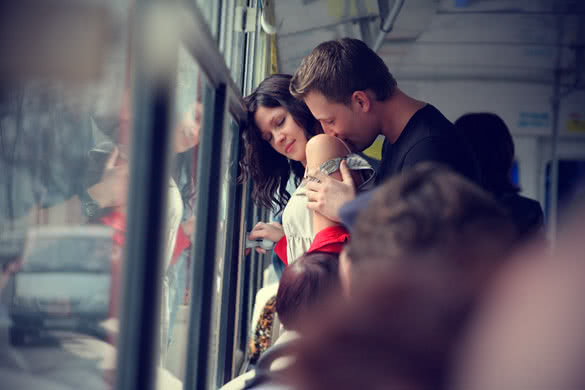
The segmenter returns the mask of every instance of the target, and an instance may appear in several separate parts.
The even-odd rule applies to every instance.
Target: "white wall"
[[[553,83],[557,61],[557,53],[560,53],[562,84],[572,84],[578,71],[585,80],[585,64],[578,63],[575,47],[585,45],[585,18],[584,14],[560,16],[557,11],[571,2],[556,0],[470,0],[467,7],[457,7],[455,0],[418,0],[406,2],[398,18],[397,29],[386,36],[386,40],[379,53],[397,79],[400,87],[412,96],[431,103],[438,108],[452,121],[468,112],[492,112],[501,116],[513,134],[520,166],[521,184],[526,195],[544,200],[542,167],[550,157],[550,137],[553,126],[552,98],[554,90]],[[306,54],[320,42],[345,36],[361,37],[357,24],[345,24],[304,32],[300,30],[310,21],[314,25],[319,15],[294,15],[294,4],[303,0],[289,3],[287,11],[297,28],[288,28],[279,37],[279,55],[283,71],[292,73]],[[562,99],[559,115],[559,155],[585,156],[585,90],[568,95]],[[314,7],[323,7],[333,1],[312,1]],[[579,4],[572,2],[573,12]],[[585,0],[579,10],[585,11]],[[432,9],[431,17],[424,13]]]

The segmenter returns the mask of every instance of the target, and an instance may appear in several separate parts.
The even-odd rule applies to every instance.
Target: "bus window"
[[[201,0],[196,0],[197,6],[203,15],[214,38],[218,39],[219,31],[220,2],[215,1]]]
[[[4,84],[0,100],[0,269],[1,315],[0,330],[2,334],[0,367],[3,384],[7,388],[64,388],[109,389],[114,381],[116,370],[120,273],[125,245],[124,236],[130,153],[129,147],[131,115],[128,98],[127,57],[128,40],[126,35],[127,5],[119,1],[116,8],[107,10],[122,24],[116,27],[120,32],[112,43],[102,42],[104,51],[99,57],[100,79],[67,81],[67,75],[56,72],[55,79],[22,73],[20,82]],[[76,63],[74,57],[68,60],[73,73]],[[46,51],[37,55],[50,57],[53,53]]]
[[[162,316],[167,316],[168,327],[162,336],[164,344],[162,360],[165,367],[180,379],[184,380],[185,370],[184,362],[186,350],[188,317],[190,298],[190,272],[193,261],[194,232],[197,215],[196,204],[199,189],[196,183],[196,176],[199,145],[203,129],[201,127],[206,112],[202,98],[202,87],[206,81],[192,57],[184,48],[180,47],[178,55],[178,69],[175,102],[174,138],[173,142],[176,152],[171,165],[171,178],[177,186],[179,195],[176,199],[182,210],[181,220],[170,262],[164,276],[164,286],[169,289],[166,298],[166,306]]]

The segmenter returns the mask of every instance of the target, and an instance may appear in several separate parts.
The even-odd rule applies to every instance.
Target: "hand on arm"
[[[355,198],[356,194],[354,182],[350,171],[345,161],[342,161],[340,167],[341,181],[337,180],[331,176],[327,176],[321,172],[315,172],[311,175],[320,181],[312,181],[307,184],[307,194],[308,202],[307,207],[321,214],[331,220],[336,222],[340,222],[339,211],[343,205]]]
[[[313,226],[315,233],[327,227],[338,225],[340,220],[338,214],[339,209],[345,202],[355,198],[355,185],[347,165],[342,161],[339,171],[332,172],[328,175],[319,170],[323,163],[333,159],[347,156],[348,150],[342,141],[333,136],[322,134],[313,137],[309,140],[306,147],[307,165],[308,174],[318,181],[310,181],[307,186],[308,208],[315,211],[313,218]]]

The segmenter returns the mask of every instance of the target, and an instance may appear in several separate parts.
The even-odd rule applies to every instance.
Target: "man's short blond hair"
[[[362,41],[350,38],[324,42],[314,48],[310,54],[303,59],[301,64],[291,80],[290,91],[293,96],[302,99],[311,91],[321,92],[326,98],[335,102],[348,103],[353,93],[359,90],[364,91],[369,89],[375,94],[376,100],[381,101],[388,99],[394,92],[397,85],[396,81],[381,58]]]

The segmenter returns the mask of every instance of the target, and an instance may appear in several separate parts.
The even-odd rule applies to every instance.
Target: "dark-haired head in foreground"
[[[402,174],[389,180],[372,194],[368,204],[359,214],[352,228],[352,239],[347,248],[347,256],[342,256],[340,270],[346,286],[362,272],[373,271],[404,262],[439,263],[441,267],[463,272],[493,267],[502,261],[512,247],[516,236],[515,228],[508,215],[491,196],[469,181],[441,165],[430,163],[422,163]]]
[[[289,330],[297,330],[297,326],[300,320],[327,297],[331,295],[338,295],[340,288],[338,269],[338,256],[335,254],[319,252],[313,252],[300,257],[296,262],[286,268],[280,280],[276,300],[276,311],[283,326]]]
[[[371,274],[354,290],[350,300],[333,299],[318,312],[313,313],[301,323],[303,337],[297,342],[295,354],[296,362],[287,373],[293,389],[311,390],[324,389],[349,390],[438,390],[447,389],[452,359],[474,304],[475,295],[469,284],[456,273],[426,264],[399,264],[392,271],[385,270],[375,275]]]

